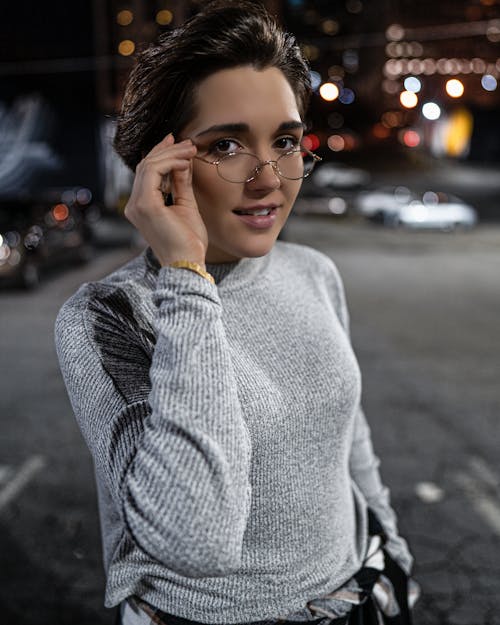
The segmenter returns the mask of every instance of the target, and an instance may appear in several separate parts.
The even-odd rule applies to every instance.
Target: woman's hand
[[[137,166],[131,194],[124,211],[125,216],[139,231],[150,246],[163,267],[177,260],[189,260],[205,266],[205,257],[208,244],[208,235],[197,206],[192,187],[192,160],[196,153],[196,146],[189,140],[175,144],[173,135],[169,134],[149,152]],[[165,206],[164,193],[172,193],[174,205]]]

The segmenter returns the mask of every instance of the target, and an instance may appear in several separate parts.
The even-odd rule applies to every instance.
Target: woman
[[[266,623],[311,621],[326,623],[366,622],[376,603],[391,599],[391,593],[382,594],[390,563],[395,568],[396,592],[403,592],[412,562],[405,540],[399,538],[387,491],[381,483],[367,425],[360,407],[360,373],[348,339],[348,318],[341,281],[331,260],[308,247],[275,241],[291,210],[302,181],[318,158],[301,147],[309,88],[308,69],[295,42],[254,2],[216,2],[141,54],[129,79],[114,147],[136,175],[125,214],[148,242],[145,252],[101,281],[83,285],[63,306],[56,322],[56,341],[61,367],[75,413],[95,462],[107,579],[105,606],[120,605],[121,623]],[[407,606],[383,608],[406,614]]]

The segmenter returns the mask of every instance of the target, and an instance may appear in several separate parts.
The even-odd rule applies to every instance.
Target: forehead
[[[216,72],[205,79],[199,84],[195,95],[196,115],[186,128],[186,132],[195,132],[208,126],[220,124],[245,122],[252,128],[277,127],[284,121],[301,120],[295,95],[284,74],[275,67],[258,70],[248,65]]]

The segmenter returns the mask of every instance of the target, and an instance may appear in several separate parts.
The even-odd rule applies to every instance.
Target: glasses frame
[[[324,160],[316,154],[302,146],[301,147],[287,152],[283,154],[276,159],[272,159],[260,161],[257,155],[247,152],[231,152],[213,161],[211,161],[203,157],[197,156],[193,157],[208,164],[216,166],[217,173],[221,179],[234,184],[243,184],[251,182],[256,179],[261,172],[264,166],[270,165],[275,173],[282,178],[289,180],[299,180],[304,179],[311,174],[317,162]],[[238,182],[228,179],[221,175],[219,168],[220,163],[229,158],[241,154],[249,155],[257,159],[258,163],[254,169],[254,174],[246,179]],[[297,178],[291,178],[284,175],[279,169],[278,161],[282,158],[296,152],[305,153],[313,157],[313,164],[310,171],[306,174]]]

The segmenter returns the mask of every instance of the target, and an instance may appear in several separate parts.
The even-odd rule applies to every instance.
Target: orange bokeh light
[[[53,207],[52,212],[53,216],[56,221],[63,221],[67,219],[69,215],[69,210],[68,205],[60,203],[62,204],[58,204]]]
[[[382,123],[378,123],[373,126],[372,131],[373,135],[377,138],[380,139],[384,139],[390,136],[391,133],[389,128],[387,127]]]

